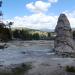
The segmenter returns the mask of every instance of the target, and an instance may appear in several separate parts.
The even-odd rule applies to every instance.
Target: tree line
[[[55,35],[51,33],[53,32],[46,32],[46,36],[45,34],[40,34],[37,32],[33,31],[33,32],[29,30],[22,29],[22,30],[17,29],[9,31],[11,30],[7,28],[0,28],[0,41],[8,41],[13,39],[14,37],[14,39],[27,40],[54,40],[55,36],[52,35]],[[75,39],[75,31],[73,31],[73,39]],[[34,32],[36,33],[33,33]],[[43,32],[42,31],[42,33],[43,33]]]
[[[54,32],[52,35],[52,32],[46,32],[46,35],[42,34],[41,35],[38,33],[34,33],[32,34],[30,30],[26,30],[24,29],[20,30],[18,29],[14,29],[16,30],[12,31],[13,35],[13,38],[25,40],[54,40],[55,36],[52,36],[56,34]],[[75,31],[73,31],[73,39],[75,39]],[[43,33],[43,32],[42,31],[42,33]]]
[[[23,29],[21,30],[15,29],[13,32],[12,30],[13,34],[13,38],[24,40],[46,40],[50,38],[51,36],[50,32],[47,32],[47,36],[43,34],[40,35],[38,32],[32,33],[31,31]],[[34,31],[33,30],[33,32],[34,32]]]

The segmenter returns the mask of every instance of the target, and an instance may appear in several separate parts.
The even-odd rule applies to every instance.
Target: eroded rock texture
[[[75,46],[72,36],[72,29],[71,31],[70,23],[65,14],[60,14],[60,16],[59,16],[57,24],[55,29],[56,35],[55,41],[54,42],[55,50],[56,52],[67,53],[67,52],[70,53],[74,53],[75,51]]]

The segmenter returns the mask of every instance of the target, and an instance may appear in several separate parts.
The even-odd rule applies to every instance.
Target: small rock
[[[24,54],[27,53],[23,51],[20,53]]]

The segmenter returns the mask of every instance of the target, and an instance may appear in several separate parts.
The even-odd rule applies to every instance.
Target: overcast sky
[[[3,0],[3,3],[2,10],[4,14],[4,20],[6,20],[10,21],[10,20],[14,22],[13,28],[14,27],[25,27],[37,29],[42,29],[40,28],[48,29],[46,28],[50,29],[54,29],[57,23],[58,15],[59,17],[60,13],[65,13],[67,16],[70,22],[72,28],[73,27],[74,29],[75,25],[75,0]]]

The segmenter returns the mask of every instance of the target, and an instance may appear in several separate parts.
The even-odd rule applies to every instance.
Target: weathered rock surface
[[[70,25],[70,23],[65,14],[60,14],[59,18],[58,19],[57,25],[55,29],[56,35],[55,42],[54,40],[55,51],[58,53],[74,53],[75,51],[75,46],[72,36],[72,31]]]

